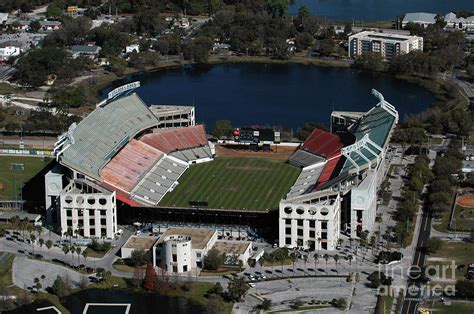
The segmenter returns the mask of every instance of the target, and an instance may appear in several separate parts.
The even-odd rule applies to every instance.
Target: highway
[[[425,248],[427,247],[431,229],[432,221],[431,213],[426,210],[424,206],[422,208],[423,214],[418,237],[417,246],[412,263],[412,267],[414,266],[423,267],[426,261],[426,252]],[[408,288],[406,293],[401,313],[404,314],[412,314],[417,313],[417,308],[423,296],[423,289],[421,289],[421,283],[414,280],[409,280],[408,284]],[[413,291],[409,290],[413,289]]]

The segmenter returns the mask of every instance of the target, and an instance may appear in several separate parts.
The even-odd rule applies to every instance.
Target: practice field
[[[22,186],[37,174],[51,162],[51,158],[45,159],[38,157],[31,157],[9,156],[0,156],[0,200],[15,200],[15,196],[19,191],[20,175],[16,172],[16,178],[17,192],[15,192],[15,186],[14,182],[15,177],[11,170],[11,163],[19,163],[24,164],[24,170],[21,176]]]
[[[191,166],[179,180],[179,184],[174,191],[167,194],[159,204],[163,206],[189,207],[189,201],[207,201],[210,209],[227,209],[258,210],[262,211],[277,208],[279,202],[286,194],[299,175],[300,170],[281,161],[265,159],[245,158],[231,158],[221,157],[209,162]]]

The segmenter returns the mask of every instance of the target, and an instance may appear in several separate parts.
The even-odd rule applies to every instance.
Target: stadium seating
[[[147,134],[141,137],[140,140],[155,148],[168,154],[172,152],[208,145],[208,140],[203,125],[192,126],[183,128],[167,129],[158,129],[153,133]]]
[[[110,184],[128,192],[133,188],[143,175],[147,173],[152,166],[163,156],[162,152],[142,142],[135,140],[131,140],[101,171],[101,177]]]
[[[317,163],[324,161],[325,159],[314,154],[308,151],[303,150],[299,149],[290,157],[289,162],[292,165],[299,167],[306,167],[311,165]]]
[[[301,149],[322,157],[328,159],[339,153],[341,149],[344,145],[338,135],[318,129],[315,129],[309,136],[304,143]]]
[[[157,205],[161,199],[176,183],[179,177],[185,172],[188,167],[188,165],[181,161],[173,157],[165,156],[159,160],[156,164],[143,178],[135,187],[131,192],[133,199],[139,202],[144,202],[153,205]]]
[[[121,149],[124,145],[138,133],[143,130],[158,124],[158,120],[153,115],[146,105],[141,100],[137,95],[133,94],[128,96],[115,100],[101,107],[99,107],[80,122],[67,139],[65,145],[66,148],[61,157],[61,161],[65,165],[99,180],[99,171],[117,151]]]
[[[200,159],[209,158],[213,158],[213,156],[211,150],[209,146],[206,146],[202,147],[192,148],[190,149],[177,151],[170,153],[170,155],[184,161],[189,162]]]
[[[313,190],[314,187],[321,173],[325,167],[325,163],[322,162],[316,165],[304,168],[303,169],[296,181],[291,188],[288,194],[287,193],[287,198],[292,198],[304,194],[309,191]]]
[[[340,153],[338,156],[334,157],[328,161],[322,170],[320,175],[315,186],[315,188],[316,188],[324,184],[331,179],[333,175],[342,156]]]

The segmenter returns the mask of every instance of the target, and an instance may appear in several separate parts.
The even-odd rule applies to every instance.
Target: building
[[[120,253],[121,251],[120,256],[122,259],[129,258],[131,257],[133,251],[138,250],[142,250],[146,252],[150,251],[158,240],[158,237],[148,236],[138,236],[132,235],[122,247]]]
[[[428,26],[436,23],[436,14],[421,12],[418,12],[414,13],[407,13],[402,21],[402,28],[406,28],[407,24],[410,23],[417,24],[422,26],[425,28]]]
[[[221,253],[226,254],[226,259],[223,264],[238,266],[240,263],[245,266],[252,253],[252,243],[245,241],[228,241],[218,240],[218,234],[217,230],[198,228],[173,227],[167,229],[155,244],[153,250],[153,258],[154,266],[159,268],[168,273],[184,273],[192,271],[196,272],[200,269],[204,267],[204,259],[210,250],[215,248]]]
[[[204,258],[209,250],[213,247],[217,240],[217,230],[194,228],[168,228],[156,243],[153,252],[153,258],[154,266],[162,269],[167,272],[174,273],[181,273],[191,271],[192,269],[203,268]]]
[[[35,226],[42,226],[41,215],[37,214],[32,214],[21,211],[5,211],[7,212],[0,211],[0,223],[7,223],[12,222],[10,221],[16,217],[18,217],[20,221],[21,220],[27,219],[29,223]]]
[[[444,20],[446,23],[445,29],[458,30],[467,30],[474,29],[474,15],[465,18],[459,17],[455,14],[455,13],[451,12],[445,15]]]
[[[59,21],[53,21],[43,20],[45,21],[40,21],[41,29],[41,30],[46,32],[49,31],[54,31],[59,29],[62,23]]]
[[[373,231],[377,207],[377,191],[383,180],[385,173],[385,156],[392,133],[398,121],[398,113],[392,105],[387,102],[378,91],[371,91],[380,100],[377,105],[364,114],[344,115],[340,112],[335,112],[331,122],[339,122],[337,135],[316,129],[308,138],[302,146],[290,159],[290,163],[302,167],[301,173],[286,197],[279,204],[279,246],[284,247],[301,247],[314,249],[335,250],[341,231],[353,238],[359,236],[361,231]],[[351,118],[340,120],[341,116]]]
[[[380,54],[383,58],[388,59],[401,54],[405,54],[415,50],[423,50],[423,37],[411,36],[389,33],[381,33],[374,31],[364,31],[359,33],[349,36],[349,44],[348,51],[349,57],[353,58],[367,53],[373,53]]]
[[[57,211],[59,224],[62,235],[69,229],[83,237],[90,238],[104,238],[113,239],[117,232],[117,209],[115,192],[107,190],[89,181],[77,179],[72,181],[63,189],[59,195],[59,211]]]
[[[133,52],[138,53],[140,52],[140,48],[138,44],[132,44],[134,45],[129,45],[125,47],[125,53],[128,54]]]
[[[88,238],[101,237],[113,238],[117,231],[117,199],[130,206],[141,207],[156,207],[161,199],[178,185],[178,180],[191,164],[213,160],[215,153],[214,145],[208,141],[203,125],[194,125],[194,106],[191,111],[165,108],[161,111],[158,107],[151,111],[136,94],[124,95],[119,92],[128,91],[126,85],[109,94],[109,98],[98,104],[96,109],[79,123],[72,124],[67,132],[61,136],[55,144],[54,153],[59,164],[45,175],[45,199],[47,220],[63,232],[69,228],[78,229],[81,235]],[[190,125],[185,127],[160,128],[166,126],[165,121]]]
[[[75,45],[77,46],[72,46],[71,51],[73,58],[75,58],[79,56],[88,56],[92,58],[96,58],[98,55],[101,49],[101,47],[92,45]]]
[[[21,51],[20,52],[20,48],[13,46],[5,46],[7,47],[0,48],[0,62],[5,61],[7,61],[10,57],[14,57],[19,55]]]
[[[195,106],[187,106],[165,105],[151,105],[149,108],[154,115],[159,121],[158,128],[171,128],[193,126],[195,125]]]

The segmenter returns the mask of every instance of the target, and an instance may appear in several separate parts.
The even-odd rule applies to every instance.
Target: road
[[[422,219],[418,237],[417,248],[413,259],[412,266],[423,267],[425,263],[427,258],[425,249],[428,243],[430,236],[432,221],[431,213],[428,211],[423,211]],[[406,314],[412,314],[416,313],[419,303],[422,299],[423,295],[422,294],[421,284],[414,280],[409,280],[408,287],[402,308],[401,313]],[[411,292],[410,289],[414,289]]]

